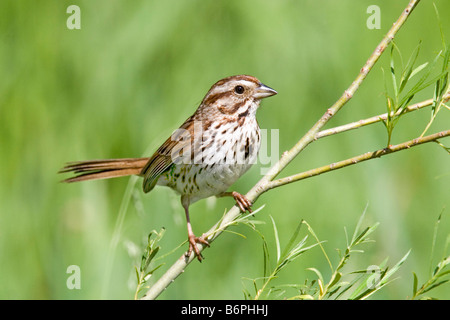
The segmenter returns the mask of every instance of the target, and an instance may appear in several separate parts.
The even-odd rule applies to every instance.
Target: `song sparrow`
[[[85,161],[68,163],[60,172],[73,172],[77,175],[63,181],[72,182],[135,175],[143,177],[143,191],[149,192],[157,185],[167,186],[181,194],[181,202],[186,214],[189,248],[187,256],[194,251],[198,259],[202,259],[196,244],[200,243],[209,246],[207,239],[195,236],[192,230],[189,215],[189,205],[200,199],[212,196],[232,196],[242,212],[251,211],[251,202],[238,192],[225,192],[229,187],[255,163],[260,146],[260,130],[256,118],[256,112],[262,99],[276,94],[277,92],[261,83],[257,78],[246,75],[226,77],[212,86],[193,115],[186,120],[159,148],[150,158],[132,158]]]

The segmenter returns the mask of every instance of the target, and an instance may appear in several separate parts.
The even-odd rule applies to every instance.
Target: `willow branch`
[[[406,21],[420,0],[411,0],[388,32],[384,37],[361,69],[356,78],[343,94],[325,113],[299,141],[294,145],[292,149],[284,153],[276,164],[270,168],[266,175],[245,195],[251,201],[256,201],[259,196],[266,191],[268,185],[291,161],[315,139],[318,132],[352,97],[373,67],[397,33]],[[155,299],[181,274],[191,261],[196,258],[193,252],[188,258],[183,254],[150,288],[142,299]],[[240,214],[239,207],[233,206],[220,221],[209,230],[206,234],[212,234],[206,239],[211,243],[225,230],[220,226],[229,226]],[[205,247],[201,244],[197,244],[201,252]]]
[[[397,145],[391,146],[388,148],[380,149],[372,152],[368,152],[354,157],[310,170],[272,181],[266,185],[266,190],[268,190],[308,178],[319,175],[323,173],[329,172],[359,163],[365,161],[377,158],[420,145],[429,142],[436,142],[438,139],[446,137],[450,135],[450,130],[446,130],[424,137],[420,137]]]
[[[388,117],[388,112],[380,115],[375,116],[365,119],[343,125],[328,129],[318,132],[315,136],[315,140],[328,136],[347,131],[356,129],[379,122],[386,120]],[[398,116],[403,113],[404,114],[424,108],[429,106],[433,104],[434,99],[429,99],[424,101],[411,105],[407,107],[403,110],[398,110],[396,113],[392,112],[391,117]],[[447,93],[442,102],[445,103],[450,99],[450,93]]]

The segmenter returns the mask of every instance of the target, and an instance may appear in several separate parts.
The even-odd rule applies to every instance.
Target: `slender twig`
[[[280,159],[275,165],[271,167],[267,173],[246,195],[249,200],[254,202],[263,193],[268,190],[267,187],[272,180],[303,150],[315,139],[318,132],[352,97],[382,54],[386,48],[394,38],[396,34],[407,19],[420,0],[411,0],[398,19],[381,41],[360,71],[356,78],[335,104],[331,106],[309,131],[296,144],[292,149],[284,153]],[[181,256],[166,272],[159,280],[155,282],[147,292],[143,299],[155,299],[182,273],[189,263],[196,258],[193,252],[189,257]],[[239,216],[240,212],[238,206],[233,206],[220,221],[205,234],[213,234],[207,239],[210,243],[221,234],[223,230],[220,226],[229,224]],[[201,244],[197,245],[201,252],[205,247]]]
[[[343,132],[351,130],[356,129],[379,122],[386,120],[388,116],[388,112],[383,114],[379,115],[347,124],[324,130],[321,131],[316,134],[315,139],[317,139]],[[397,116],[401,114],[405,114],[414,111],[427,107],[433,104],[434,100],[433,99],[429,99],[424,101],[411,105],[402,110],[397,111],[397,113],[392,112],[391,117]],[[445,97],[442,102],[443,103],[447,102],[450,98],[450,92]]]
[[[446,130],[424,137],[420,137],[397,145],[391,146],[388,148],[380,149],[372,152],[368,152],[354,157],[317,168],[283,178],[272,181],[266,185],[266,189],[269,190],[283,185],[301,180],[325,173],[368,160],[374,159],[419,145],[425,143],[437,141],[438,139],[446,137],[450,135],[450,130]]]

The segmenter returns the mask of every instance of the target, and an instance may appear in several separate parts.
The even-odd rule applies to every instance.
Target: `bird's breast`
[[[204,131],[200,139],[194,139],[193,148],[193,154],[189,160],[179,164],[174,164],[172,168],[162,175],[158,180],[158,184],[162,185],[166,185],[183,195],[189,195],[191,199],[191,203],[197,200],[215,195],[224,192],[255,163],[257,162],[257,157],[260,146],[260,129],[255,119],[246,119],[245,123],[233,122],[223,123],[221,124],[212,122],[208,129]]]

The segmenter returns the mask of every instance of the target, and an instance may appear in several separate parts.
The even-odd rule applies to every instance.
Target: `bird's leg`
[[[251,205],[252,207],[252,202],[249,200],[243,195],[235,191],[231,192],[224,192],[218,195],[217,196],[217,197],[221,197],[230,196],[234,198],[241,211],[244,212],[249,211],[250,213],[252,212]]]
[[[192,251],[194,251],[197,258],[201,263],[202,259],[202,256],[197,246],[197,243],[200,243],[209,246],[209,244],[207,240],[202,236],[203,237],[196,237],[194,233],[193,232],[192,227],[190,222],[189,211],[188,206],[189,208],[189,202],[184,200],[182,196],[182,204],[185,210],[187,224],[189,248],[186,254],[186,257],[189,257],[191,255]]]

